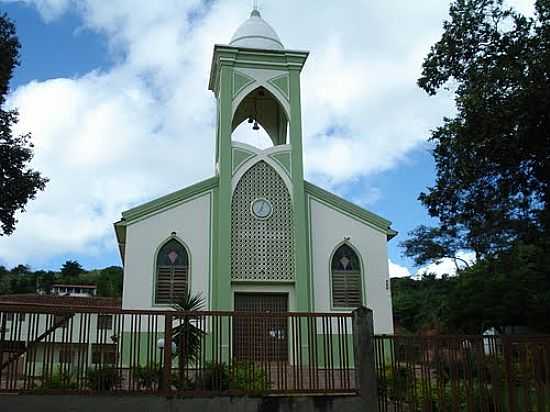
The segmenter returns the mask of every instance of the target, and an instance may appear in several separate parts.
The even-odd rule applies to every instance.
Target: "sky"
[[[19,109],[20,119],[16,132],[32,132],[36,155],[31,165],[50,179],[45,191],[28,203],[13,235],[0,237],[0,265],[26,264],[35,269],[58,269],[67,259],[77,260],[87,269],[121,265],[112,224],[119,219],[122,211],[214,175],[215,100],[207,85],[214,43],[226,44],[250,12],[252,0],[165,0],[159,1],[109,0],[0,0],[0,10],[14,20],[22,46],[20,67],[15,72],[7,105]],[[263,17],[275,28],[286,48],[311,51],[302,75],[302,102],[305,178],[390,220],[400,235],[389,243],[390,276],[408,276],[425,272],[453,273],[454,265],[447,261],[425,268],[415,268],[413,262],[403,257],[399,244],[417,224],[434,224],[418,201],[418,194],[434,183],[435,171],[428,138],[445,116],[452,116],[454,108],[451,95],[445,93],[432,98],[416,86],[424,57],[440,36],[450,3],[444,0],[357,0],[349,3],[330,0],[265,0],[258,2]],[[264,145],[266,136],[242,126],[235,132],[234,139]],[[532,13],[533,0],[509,0],[511,5],[526,13]]]

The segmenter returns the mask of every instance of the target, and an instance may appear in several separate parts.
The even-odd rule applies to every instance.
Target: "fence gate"
[[[236,293],[234,308],[236,312],[268,314],[272,312],[273,316],[256,317],[238,316],[234,318],[234,349],[235,357],[240,360],[271,361],[288,361],[288,322],[287,317],[277,315],[288,311],[288,294],[260,294]]]

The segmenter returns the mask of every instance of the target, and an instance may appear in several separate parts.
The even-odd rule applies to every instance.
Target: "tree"
[[[96,282],[97,290],[97,295],[104,297],[122,297],[123,276],[123,272],[121,267],[116,266],[112,266],[101,270]]]
[[[19,264],[11,269],[11,273],[14,274],[20,275],[21,274],[27,274],[32,272],[31,268],[27,265]]]
[[[443,36],[432,48],[424,62],[419,86],[432,96],[444,89],[454,90],[457,113],[453,118],[445,118],[443,124],[431,133],[437,175],[435,185],[418,197],[431,216],[439,220],[439,228],[419,228],[411,233],[411,240],[404,243],[406,254],[422,262],[430,258],[436,259],[456,252],[456,248],[474,250],[478,259],[495,256],[510,250],[519,242],[530,244],[550,235],[550,0],[536,0],[536,16],[529,18],[503,6],[503,0],[454,0],[450,8],[450,19],[444,23]]]
[[[65,262],[61,268],[61,275],[64,277],[71,278],[75,278],[82,273],[86,272],[85,271],[80,264],[76,261],[73,261],[69,260]]]
[[[509,250],[497,256],[484,259],[469,267],[459,271],[457,276],[438,279],[432,275],[425,276],[420,280],[406,278],[392,279],[392,294],[394,313],[399,320],[402,329],[414,333],[427,329],[436,329],[442,332],[454,333],[479,334],[493,327],[501,333],[507,332],[510,327],[522,326],[536,332],[546,333],[550,332],[550,275],[550,256],[547,252],[550,248],[550,241],[545,244],[529,245],[521,243],[516,244]]]
[[[0,295],[9,294],[13,292],[12,284],[13,276],[4,266],[0,266]]]
[[[196,315],[190,315],[189,312],[196,312],[202,310],[205,302],[201,295],[192,295],[188,291],[180,300],[176,306],[176,308],[180,313],[176,321],[178,325],[172,328],[172,337],[177,349],[179,373],[179,378],[180,382],[184,382],[185,367],[189,362],[197,360],[200,354],[201,342],[205,332],[197,325],[198,319]]]
[[[19,64],[19,57],[20,43],[16,35],[14,25],[4,13],[0,18],[0,235],[10,235],[14,231],[17,220],[15,216],[17,211],[23,212],[28,201],[35,198],[38,191],[43,191],[48,180],[38,172],[27,167],[33,156],[33,146],[30,133],[14,137],[11,129],[18,121],[18,112],[14,110],[3,110],[9,88],[9,82],[12,77],[14,68]]]

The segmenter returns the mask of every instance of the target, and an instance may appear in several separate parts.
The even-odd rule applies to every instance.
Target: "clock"
[[[251,209],[253,215],[257,218],[262,219],[266,219],[270,217],[273,211],[272,203],[266,199],[257,199],[252,202]]]

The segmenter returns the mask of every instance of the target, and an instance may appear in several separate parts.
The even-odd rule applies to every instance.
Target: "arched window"
[[[188,281],[189,261],[188,254],[184,246],[176,240],[172,239],[162,246],[157,256],[156,277],[155,304],[171,304],[176,303],[181,300],[187,292]]]
[[[359,258],[353,249],[348,244],[342,244],[335,252],[332,258],[331,266],[332,282],[332,299],[333,307],[338,308],[356,308],[362,305],[362,292],[361,267]]]

